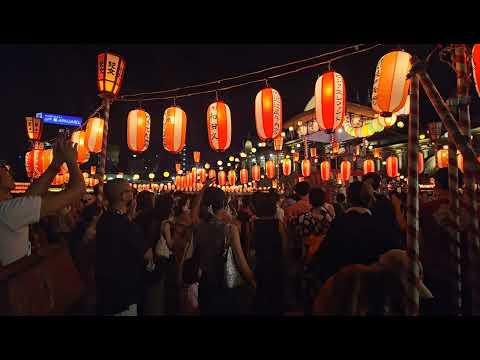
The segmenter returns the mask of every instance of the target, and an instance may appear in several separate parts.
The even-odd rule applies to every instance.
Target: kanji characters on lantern
[[[31,140],[35,141],[39,141],[41,138],[43,131],[43,122],[41,119],[33,117],[26,117],[26,123],[27,137]]]
[[[346,102],[346,95],[345,84],[342,76],[334,71],[329,71],[325,73],[317,80],[315,88],[315,104],[316,120],[320,129],[329,133],[341,127],[345,116]]]
[[[225,151],[230,147],[231,141],[231,114],[230,109],[227,104],[222,101],[216,101],[209,106],[207,110],[207,127],[209,142],[212,149],[216,151]]]
[[[119,56],[112,53],[105,52],[98,55],[97,80],[98,89],[101,93],[108,94],[113,96],[117,96],[121,88],[122,82],[124,76],[125,68],[125,60]]]
[[[258,93],[255,100],[255,113],[257,134],[261,141],[274,139],[281,135],[282,127],[282,101],[279,92],[269,86]]]

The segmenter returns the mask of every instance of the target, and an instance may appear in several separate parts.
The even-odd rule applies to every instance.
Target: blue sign
[[[42,113],[38,113],[37,112],[36,117],[42,119],[44,123],[49,124],[57,125],[70,126],[78,127],[82,125],[82,118],[80,117],[71,116],[54,114]]]

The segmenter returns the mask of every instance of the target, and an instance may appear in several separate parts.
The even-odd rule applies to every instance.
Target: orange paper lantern
[[[278,137],[274,139],[274,150],[279,152],[280,151],[283,149],[283,145],[284,139],[282,136],[278,136]]]
[[[243,184],[247,184],[248,182],[248,170],[246,169],[241,169],[240,172],[240,183]]]
[[[389,156],[386,160],[386,168],[387,176],[393,178],[399,176],[398,167],[398,158],[395,156]]]
[[[302,160],[301,168],[302,170],[302,175],[305,177],[309,177],[311,174],[311,161],[307,159],[306,159]]]
[[[317,81],[315,87],[315,104],[316,120],[321,130],[331,133],[342,126],[343,120],[345,116],[346,102],[346,96],[345,83],[341,75],[333,71],[328,71],[321,76]]]
[[[265,164],[265,172],[268,179],[273,179],[275,176],[275,165],[274,161],[270,160],[267,160]]]
[[[206,175],[206,170],[202,168],[200,168],[199,170],[198,168],[198,173],[200,181],[202,184],[206,182],[207,174]]]
[[[257,134],[261,141],[274,139],[281,135],[282,127],[282,102],[281,97],[278,91],[270,87],[268,87],[258,92],[255,101],[255,114]]]
[[[331,170],[330,161],[322,161],[320,165],[321,177],[322,181],[326,181],[325,182],[330,180],[331,172]]]
[[[193,153],[193,157],[194,161],[196,164],[200,163],[200,159],[201,155],[200,151],[194,151]]]
[[[316,158],[317,156],[317,148],[313,147],[314,148],[310,148],[310,155],[312,158]]]
[[[480,44],[476,44],[473,46],[471,58],[472,58],[472,67],[474,80],[477,93],[478,96],[480,96]]]
[[[215,181],[216,177],[216,171],[214,169],[210,169],[208,175],[209,179],[214,179]]]
[[[300,156],[299,152],[295,152],[293,155],[294,162],[298,162],[299,160],[299,156]]]
[[[464,171],[464,163],[463,156],[459,151],[457,154],[457,163],[458,169],[460,169],[463,173]]]
[[[104,125],[104,119],[97,117],[93,117],[88,120],[86,128],[85,140],[87,145],[87,147],[90,152],[97,153],[101,152],[102,148],[103,137]]]
[[[227,104],[222,101],[216,101],[209,106],[207,110],[207,125],[209,144],[213,150],[222,152],[228,149],[231,143],[231,113]]]
[[[292,168],[292,164],[290,159],[284,159],[283,161],[282,168],[284,176],[289,176],[291,173]]]
[[[224,172],[223,170],[218,172],[218,184],[221,186],[225,186],[226,182],[226,175],[225,170]]]
[[[411,68],[411,55],[403,51],[393,51],[383,56],[379,61],[377,65],[373,87],[372,96],[372,109],[384,117],[390,117],[394,113],[403,108],[407,99],[410,81],[406,78]]]
[[[365,160],[363,164],[363,169],[364,175],[371,172],[375,172],[375,168],[374,161],[369,159],[370,160]]]
[[[150,133],[150,128],[151,120],[150,116],[147,112],[142,109],[137,109],[129,112],[128,116],[127,125],[127,140],[128,146],[131,151],[137,152],[141,152],[146,151],[149,145]]]
[[[43,131],[43,122],[41,119],[32,117],[26,117],[26,123],[27,137],[31,140],[35,141],[39,141],[42,135]]]
[[[85,163],[89,160],[90,156],[85,140],[85,131],[76,131],[72,133],[71,140],[73,143],[77,144],[77,162],[81,164]]]
[[[438,150],[436,155],[437,167],[440,168],[444,168],[448,167],[448,149],[442,149]]]
[[[185,112],[181,108],[177,106],[173,106],[166,109],[164,114],[163,123],[163,144],[166,151],[173,153],[178,153],[182,151],[185,145],[186,128],[187,124],[187,118]]]
[[[236,180],[236,175],[235,170],[229,170],[228,173],[228,182],[230,186],[235,186]]]
[[[180,163],[176,163],[175,165],[176,173],[179,173],[181,170],[181,165]]]
[[[375,148],[373,151],[374,158],[376,159],[380,159],[381,158],[381,154],[380,150],[381,152],[380,148]]]
[[[351,173],[351,165],[350,161],[345,160],[341,162],[340,167],[340,171],[341,179],[346,183],[348,183],[350,179]]]
[[[122,82],[124,75],[126,65],[125,60],[121,57],[112,53],[105,52],[98,55],[97,70],[97,82],[98,90],[102,93],[111,94],[109,95],[117,96],[121,88]]]
[[[417,167],[419,175],[420,174],[422,174],[424,170],[424,157],[423,152],[419,152],[418,155],[418,163]]]
[[[251,171],[252,175],[252,179],[255,181],[259,181],[260,179],[260,166],[256,164],[254,166],[253,164]]]

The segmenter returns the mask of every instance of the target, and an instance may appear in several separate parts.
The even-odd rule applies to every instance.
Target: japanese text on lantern
[[[277,134],[280,132],[281,120],[281,115],[282,117],[281,110],[281,99],[279,93],[275,91],[272,91],[273,111],[273,134]]]
[[[376,104],[378,95],[378,88],[380,76],[380,72],[382,68],[382,63],[383,65],[384,58],[382,57],[379,61],[376,68],[375,75],[372,92],[372,104]]]
[[[218,129],[218,117],[217,104],[215,101],[210,107],[210,111],[209,118],[211,133],[212,140],[219,140]]]
[[[335,109],[336,113],[336,120],[341,122],[343,120],[342,116],[343,110],[343,105],[342,107],[343,101],[343,80],[341,75],[337,73],[333,73],[335,74],[335,101],[336,105]]]

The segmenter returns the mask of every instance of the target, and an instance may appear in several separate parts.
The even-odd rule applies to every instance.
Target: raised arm
[[[213,179],[208,178],[198,196],[194,199],[192,206],[192,210],[191,212],[192,220],[193,224],[195,225],[200,223],[200,205],[202,201],[205,190],[213,183]]]
[[[79,200],[82,195],[85,191],[84,179],[76,162],[77,156],[77,150],[70,141],[60,138],[57,142],[57,158],[62,153],[70,174],[70,181],[66,189],[58,193],[49,193],[42,195],[42,199],[40,216],[42,217],[50,215],[55,213],[62,208]],[[37,191],[42,192],[43,182],[36,189],[31,190],[35,195]],[[48,185],[51,183],[51,179],[45,179],[45,183],[49,182],[46,187],[48,190]],[[26,195],[32,195],[30,192]],[[57,164],[61,160],[57,160]]]
[[[232,248],[236,262],[239,268],[245,279],[249,282],[252,287],[256,288],[256,284],[253,272],[250,268],[242,250],[240,242],[240,238],[238,230],[236,226],[231,225],[227,225],[227,231],[229,231],[229,236]]]

